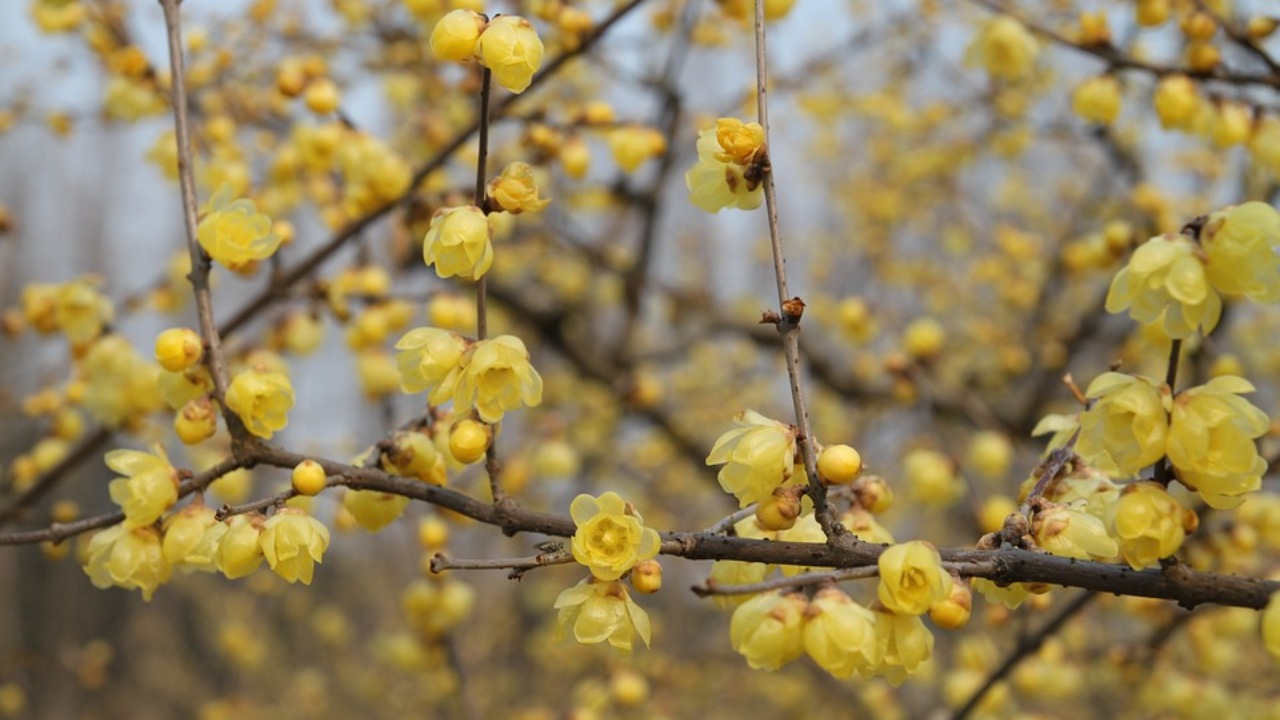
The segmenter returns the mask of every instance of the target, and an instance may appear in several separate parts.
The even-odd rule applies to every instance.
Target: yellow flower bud
[[[1137,0],[1135,11],[1135,18],[1138,24],[1143,27],[1152,27],[1160,25],[1167,21],[1171,13],[1170,0]]]
[[[294,405],[295,397],[292,386],[287,376],[280,372],[262,370],[255,367],[235,375],[226,392],[226,404],[241,420],[251,434],[267,440],[287,425],[287,412]]]
[[[157,336],[155,344],[155,355],[156,359],[164,369],[173,372],[180,372],[200,361],[203,355],[203,344],[198,334],[189,328],[172,328],[162,332]]]
[[[967,583],[953,578],[951,589],[947,598],[932,605],[929,611],[930,619],[937,627],[947,630],[956,630],[966,626],[970,618],[972,603],[972,595]]]
[[[966,50],[966,64],[980,66],[993,77],[1011,80],[1016,80],[1025,77],[1031,73],[1039,53],[1039,45],[1034,37],[1020,21],[1007,15],[997,15],[987,22]]]
[[[631,584],[636,591],[645,594],[651,594],[656,592],[662,587],[662,566],[655,560],[649,559],[638,562],[632,570],[630,577]]]
[[[186,403],[174,418],[174,429],[180,440],[187,445],[193,445],[199,443],[215,434],[217,427],[217,415],[213,403],[208,396],[201,396]]]
[[[817,468],[819,476],[825,484],[834,485],[849,483],[853,481],[862,470],[862,458],[856,449],[848,445],[839,444],[824,447],[818,457]]]
[[[1139,482],[1126,487],[1121,493],[1120,498],[1108,508],[1108,524],[1114,537],[1118,540],[1120,553],[1128,564],[1136,570],[1156,565],[1160,559],[1171,556],[1181,547],[1185,534],[1183,527],[1184,509],[1159,483]]]
[[[474,59],[476,52],[476,45],[486,25],[485,18],[478,13],[467,9],[456,9],[443,16],[433,28],[429,40],[430,50],[439,59],[453,61],[466,61]]]
[[[579,136],[575,135],[565,141],[558,152],[558,158],[566,174],[572,179],[581,179],[587,174],[590,164],[590,150],[584,139]]]
[[[439,516],[433,514],[420,519],[418,526],[418,537],[419,543],[423,550],[430,551],[439,551],[447,545],[449,538],[449,527]]]
[[[610,691],[613,698],[619,705],[626,707],[638,707],[645,703],[649,696],[649,683],[643,675],[634,670],[625,668],[615,671],[610,681]]]
[[[588,567],[596,579],[611,581],[621,577],[639,562],[653,558],[658,552],[661,542],[656,530],[643,526],[643,518],[615,492],[606,492],[597,498],[584,494],[578,495],[571,504],[570,513],[577,527],[571,542],[571,550],[576,561]]]
[[[730,638],[734,650],[742,654],[753,669],[776,670],[804,653],[804,624],[808,602],[802,594],[795,593],[783,594],[775,591],[758,595],[744,602],[734,611],[730,626]]]
[[[536,31],[526,18],[510,15],[503,15],[492,20],[480,35],[475,48],[481,63],[491,70],[495,81],[512,92],[521,94],[531,83],[532,77],[541,66],[544,50],[543,44],[539,38]]]
[[[348,490],[343,497],[342,504],[359,526],[368,532],[377,532],[398,518],[410,502],[408,497],[369,490]]]
[[[766,530],[773,531],[780,531],[789,529],[793,527],[801,513],[800,495],[785,488],[779,487],[771,495],[758,502],[755,516],[760,526]]]
[[[307,109],[318,115],[326,115],[338,109],[338,105],[342,102],[342,95],[338,90],[338,84],[326,77],[322,77],[311,81],[302,97],[302,101],[307,104]]]
[[[1105,125],[1111,124],[1119,114],[1121,109],[1121,89],[1115,77],[1107,75],[1089,79],[1074,88],[1072,99],[1072,107],[1074,112],[1084,120]]]
[[[911,499],[935,507],[944,507],[956,501],[966,493],[966,487],[961,479],[957,476],[953,462],[945,454],[929,449],[917,449],[910,451],[903,460],[903,468],[906,478]]]
[[[893,612],[908,615],[919,615],[929,611],[930,606],[947,598],[950,594],[952,583],[951,575],[942,569],[940,556],[934,545],[921,541],[912,541],[890,547],[883,552],[878,560],[880,575],[878,594],[881,603]]]
[[[454,458],[464,464],[471,464],[483,459],[492,440],[492,431],[491,427],[470,419],[463,419],[452,426],[449,436],[449,449]]]
[[[921,317],[910,322],[903,331],[902,349],[910,358],[926,361],[936,358],[941,352],[946,342],[946,331],[937,319],[930,317]]]
[[[291,481],[293,489],[300,494],[308,496],[314,496],[323,490],[326,484],[326,473],[319,463],[309,459],[303,461],[293,468],[291,475]]]

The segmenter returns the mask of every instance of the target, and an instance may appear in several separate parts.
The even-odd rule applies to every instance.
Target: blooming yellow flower
[[[228,527],[217,520],[213,509],[201,503],[189,505],[166,519],[164,525],[163,552],[165,560],[178,569],[214,572],[217,568],[215,560],[218,544]]]
[[[1031,594],[1024,583],[1015,583],[1002,587],[987,579],[974,577],[971,581],[973,588],[979,591],[990,605],[998,603],[1010,609],[1017,609],[1026,599]]]
[[[215,564],[228,579],[236,579],[250,575],[260,566],[264,558],[260,538],[262,531],[262,516],[255,514],[242,514],[233,516],[224,522],[227,528],[218,541],[215,557]]]
[[[1280,662],[1280,591],[1271,595],[1261,617],[1261,633],[1265,648],[1277,662]]]
[[[1108,371],[1095,379],[1087,388],[1086,396],[1095,400],[1092,406],[1081,415],[1077,450],[1090,464],[1111,475],[1133,476],[1164,456],[1168,427],[1168,411],[1171,401],[1168,387],[1149,378]]]
[[[1119,552],[1119,545],[1110,537],[1102,520],[1086,511],[1083,507],[1063,505],[1038,512],[1033,520],[1031,530],[1038,546],[1050,553],[1061,556],[1087,560],[1107,560],[1115,557]]]
[[[718,438],[706,460],[707,465],[725,464],[718,474],[718,480],[722,488],[735,496],[743,507],[770,497],[775,489],[791,478],[794,468],[797,445],[795,431],[789,426],[763,416],[751,409],[737,413],[733,422],[740,427],[725,432]]]
[[[1132,317],[1142,323],[1162,322],[1168,337],[1176,339],[1186,338],[1199,327],[1206,335],[1216,326],[1221,314],[1222,305],[1220,297],[1210,284],[1203,259],[1197,245],[1183,234],[1168,233],[1152,238],[1137,249],[1126,266],[1114,277],[1106,299],[1107,312],[1118,313],[1128,308]]]
[[[360,526],[368,532],[377,532],[398,518],[409,504],[409,498],[402,496],[370,490],[349,490],[343,495],[342,505],[355,519]]]
[[[166,510],[177,502],[179,481],[177,474],[161,447],[155,446],[153,455],[138,451],[121,449],[108,452],[105,457],[106,464],[113,470],[125,476],[112,480],[108,486],[111,500],[121,507],[125,516],[123,524],[127,529],[149,526],[158,520]]]
[[[1104,125],[1110,125],[1119,114],[1121,107],[1121,90],[1118,82],[1114,76],[1106,75],[1085,80],[1073,90],[1072,101],[1073,112],[1084,120]]]
[[[482,32],[475,47],[475,53],[483,65],[491,70],[493,78],[497,83],[514,93],[521,93],[530,86],[533,76],[541,66],[544,51],[544,47],[531,23],[525,18],[512,15],[503,15],[493,19]]]
[[[53,311],[55,321],[70,342],[76,345],[81,345],[98,337],[106,324],[114,318],[114,309],[111,301],[96,288],[97,278],[80,278],[58,286],[53,295]]]
[[[329,531],[322,523],[302,510],[286,507],[279,510],[265,522],[259,539],[263,554],[272,570],[290,583],[300,581],[307,586],[311,584],[315,564],[320,563],[330,541]]]
[[[462,337],[448,331],[430,327],[420,327],[410,331],[396,343],[396,360],[401,376],[401,389],[408,393],[416,393],[431,389],[429,400],[432,404],[441,404],[451,398],[460,372],[460,362],[468,344]]]
[[[265,371],[255,367],[237,374],[226,391],[226,404],[244,423],[249,432],[258,437],[267,439],[287,425],[287,412],[294,405],[295,397],[293,389],[287,376],[277,371]]]
[[[804,628],[808,600],[800,593],[783,594],[774,591],[755,596],[737,607],[731,619],[730,635],[733,648],[747,659],[749,666],[755,669],[776,670],[804,653]]]
[[[428,266],[434,265],[437,275],[442,278],[457,276],[473,280],[477,280],[487,272],[493,261],[492,237],[493,230],[488,218],[480,208],[473,205],[438,209],[433,216],[423,244],[423,258]]]
[[[229,186],[223,185],[211,198],[197,229],[198,242],[210,257],[232,270],[242,270],[250,268],[257,261],[263,260],[274,254],[280,245],[280,237],[272,231],[272,221],[267,215],[257,212],[254,203],[247,199],[231,200],[232,192]]]
[[[657,555],[661,542],[657,531],[643,526],[643,517],[615,492],[606,492],[597,498],[584,494],[578,495],[571,504],[570,513],[577,527],[571,542],[571,550],[576,561],[588,567],[596,578],[603,581],[617,580],[633,568],[638,561],[650,559]]]
[[[883,552],[878,560],[880,575],[878,594],[881,603],[893,612],[905,615],[920,615],[929,611],[930,606],[947,598],[951,592],[952,579],[950,574],[942,568],[940,555],[935,546],[922,541],[911,541],[890,547]]]
[[[1280,300],[1280,255],[1276,252],[1280,243],[1280,214],[1268,204],[1254,201],[1245,203],[1212,213],[1202,232],[1201,237],[1208,259],[1206,270],[1209,280],[1218,291],[1229,294],[1243,294],[1258,302],[1268,303]]]
[[[875,672],[885,677],[892,685],[897,686],[931,656],[935,639],[918,615],[898,615],[888,611],[876,611],[876,633],[882,660]]]
[[[1118,541],[1120,553],[1126,562],[1135,569],[1153,566],[1161,559],[1173,555],[1181,546],[1185,536],[1183,525],[1185,510],[1158,482],[1139,482],[1126,487],[1121,493],[1120,498],[1108,508],[1108,524],[1112,534]]]
[[[141,590],[144,600],[149,601],[157,587],[170,579],[172,569],[163,554],[160,535],[154,528],[142,527],[131,529],[119,524],[96,533],[89,541],[84,569],[94,586],[104,589],[113,585],[129,590],[136,589]]]
[[[809,605],[803,632],[804,649],[817,664],[836,678],[849,680],[856,672],[866,678],[881,661],[879,644],[876,632],[876,616],[871,610],[856,603],[840,590],[833,587],[826,587],[819,591]]]
[[[1239,376],[1225,375],[1213,379],[1204,385],[1184,390],[1174,400],[1170,421],[1168,456],[1180,481],[1196,490],[1208,505],[1217,508],[1234,507],[1242,502],[1242,495],[1259,488],[1261,476],[1268,465],[1259,454],[1254,439],[1265,434],[1270,424],[1268,416],[1238,394],[1254,391],[1253,385]]]
[[[614,647],[628,652],[632,649],[633,639],[637,634],[647,647],[650,643],[651,627],[647,613],[631,599],[624,584],[618,581],[600,582],[592,578],[560,592],[553,607],[558,610],[557,625],[559,637],[563,637],[567,628],[572,627],[575,640],[583,644],[592,644],[607,641]]]
[[[715,127],[701,131],[697,142],[698,162],[685,174],[686,185],[690,191],[690,201],[700,209],[714,214],[727,206],[750,210],[757,208],[763,200],[759,163],[765,150],[763,128],[757,123],[745,123],[733,118],[719,118]]]
[[[1005,15],[997,15],[987,22],[971,43],[966,52],[966,64],[981,66],[992,77],[1015,81],[1029,75],[1039,54],[1039,44],[1023,24],[1016,19]]]
[[[455,9],[442,17],[435,25],[429,39],[430,49],[437,58],[454,61],[474,60],[477,42],[486,24],[484,17],[471,9]]]
[[[504,211],[514,215],[524,212],[536,212],[547,206],[552,201],[538,197],[539,188],[532,167],[523,162],[514,162],[507,165],[499,176],[488,184],[487,191],[490,198]]]
[[[533,407],[541,404],[543,384],[541,377],[531,364],[528,351],[520,338],[510,335],[502,335],[491,339],[478,341],[470,346],[461,360],[462,368],[454,393],[455,413],[461,413],[474,408],[481,419],[488,423],[495,423],[501,420],[505,412],[524,406]]]

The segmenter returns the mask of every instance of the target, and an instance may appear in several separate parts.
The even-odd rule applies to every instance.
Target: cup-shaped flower
[[[211,508],[201,503],[188,505],[165,520],[164,527],[163,550],[165,560],[178,569],[211,572],[217,571],[215,557],[219,541],[227,529],[226,524],[216,521],[216,512]]]
[[[881,554],[878,560],[880,575],[878,594],[881,603],[894,612],[906,615],[920,615],[929,611],[930,606],[947,598],[950,592],[952,583],[951,575],[942,568],[940,555],[936,547],[924,541],[910,541],[890,547]]]
[[[1173,555],[1180,547],[1185,537],[1184,524],[1185,511],[1175,498],[1166,491],[1162,485],[1152,482],[1138,482],[1125,488],[1117,501],[1108,508],[1108,523],[1112,536],[1117,539],[1121,556],[1134,570],[1156,565],[1160,559]]]
[[[170,579],[172,568],[164,557],[159,533],[152,527],[126,528],[122,523],[96,533],[89,541],[84,569],[94,586],[103,589],[114,585],[128,590],[137,589],[141,591],[145,602],[150,600],[156,588]]]
[[[113,502],[120,506],[125,515],[124,526],[129,529],[151,525],[177,502],[179,481],[176,471],[170,463],[162,448],[155,446],[152,454],[131,450],[114,450],[106,454],[105,462],[111,469],[125,476],[112,480],[109,485],[109,493]]]
[[[1032,523],[1031,530],[1038,546],[1055,555],[1086,560],[1109,560],[1119,554],[1119,547],[1115,540],[1107,533],[1105,525],[1101,519],[1080,507],[1063,505],[1047,509],[1037,513]]]
[[[733,649],[745,657],[750,667],[755,669],[776,670],[804,653],[804,628],[808,600],[800,593],[784,594],[774,591],[757,595],[736,608],[731,619],[730,636]]]
[[[647,613],[632,600],[624,584],[618,581],[601,582],[591,578],[561,592],[556,599],[554,606],[558,611],[557,622],[558,636],[563,637],[567,629],[571,627],[576,641],[583,644],[593,644],[606,641],[615,648],[629,652],[632,648],[634,636],[638,636],[648,648],[651,636],[651,625]]]
[[[458,379],[454,394],[455,412],[461,413],[474,407],[481,419],[488,423],[495,423],[501,420],[506,411],[525,406],[532,407],[541,404],[543,384],[541,377],[531,364],[528,351],[520,338],[510,335],[502,335],[491,339],[478,341],[470,346],[462,360],[463,369]]]
[[[490,199],[504,211],[514,215],[526,212],[536,212],[546,207],[551,200],[538,197],[539,188],[532,167],[525,162],[512,162],[506,166],[500,175],[489,183],[487,190]]]
[[[493,261],[492,237],[493,229],[485,213],[475,205],[438,209],[433,216],[423,244],[423,259],[428,266],[434,265],[437,275],[442,278],[457,276],[473,280],[477,280],[487,272]]]
[[[636,510],[616,493],[609,491],[596,498],[586,494],[580,494],[571,502],[570,513],[577,527],[571,542],[571,550],[576,561],[586,566],[598,580],[607,581],[619,579],[639,562],[656,556],[660,547],[660,539],[657,531],[643,526],[643,519]]]
[[[263,521],[262,516],[255,514],[242,514],[233,516],[224,522],[228,528],[219,541],[215,557],[216,565],[228,579],[236,579],[250,575],[260,566],[264,558],[260,539]]]
[[[885,677],[892,685],[897,686],[931,656],[935,639],[918,615],[900,615],[887,611],[876,611],[876,634],[878,639],[881,661],[875,672]]]
[[[261,438],[267,439],[287,425],[287,412],[294,405],[295,399],[294,391],[287,376],[280,372],[252,368],[236,375],[226,390],[226,406],[236,413],[251,434]]]
[[[529,87],[533,76],[541,66],[544,50],[544,46],[531,23],[525,18],[512,15],[504,15],[492,19],[482,33],[477,42],[475,52],[481,63],[492,71],[494,81],[514,93],[521,93]]]
[[[1105,473],[1115,475],[1134,476],[1142,469],[1161,459],[1165,453],[1168,430],[1168,411],[1171,399],[1168,387],[1152,379],[1115,372],[1102,373],[1089,386],[1085,395],[1095,401],[1081,416],[1077,452],[1092,465]]]
[[[1039,54],[1039,44],[1035,38],[1019,20],[1005,15],[997,15],[988,22],[973,40],[966,51],[966,64],[979,66],[993,77],[1016,81],[1029,75]]]
[[[1106,298],[1106,310],[1115,314],[1127,309],[1135,320],[1148,324],[1161,321],[1168,336],[1175,339],[1187,338],[1199,327],[1206,334],[1212,331],[1220,318],[1222,307],[1221,299],[1209,281],[1202,252],[1192,240],[1181,234],[1169,233],[1152,238],[1135,250],[1127,265],[1119,271],[1113,280]]]
[[[1280,662],[1280,590],[1270,596],[1269,600],[1262,613],[1260,630],[1265,648],[1277,662]]]
[[[1223,293],[1245,295],[1258,302],[1270,303],[1280,300],[1280,255],[1276,252],[1280,243],[1280,213],[1266,203],[1254,201],[1245,203],[1212,213],[1201,234],[1202,242],[1208,257],[1206,268],[1209,280],[1217,290]]]
[[[432,52],[438,59],[454,61],[465,61],[474,59],[477,42],[486,25],[484,17],[471,9],[455,9],[442,17],[435,25],[429,39],[429,45]]]
[[[440,404],[451,398],[460,370],[460,362],[468,343],[461,337],[446,330],[430,327],[419,327],[410,331],[396,343],[396,359],[401,378],[401,389],[407,393],[417,393],[430,389],[429,401],[433,404]]]
[[[330,541],[330,531],[319,521],[305,512],[295,508],[286,507],[279,510],[265,521],[259,538],[263,555],[274,572],[290,583],[301,582],[307,586],[312,582],[315,564],[320,563]]]
[[[197,239],[202,248],[215,260],[232,270],[241,270],[250,267],[252,263],[268,258],[278,249],[282,239],[272,231],[272,220],[267,215],[257,212],[254,203],[247,199],[232,200],[232,189],[224,184],[212,197],[197,228]]]
[[[763,189],[758,164],[765,150],[763,129],[758,123],[745,123],[733,118],[719,118],[715,127],[700,131],[697,143],[698,161],[686,174],[685,179],[692,203],[701,210],[714,213],[728,206],[751,211],[759,206],[763,199]]]
[[[747,409],[737,414],[734,419],[737,428],[725,432],[718,438],[706,460],[707,465],[723,465],[717,476],[721,487],[739,500],[741,507],[766,499],[793,474],[797,446],[794,428]]]
[[[368,532],[377,532],[399,518],[409,503],[408,497],[372,490],[348,490],[343,497],[342,503],[345,510],[349,512],[359,526]]]
[[[1168,456],[1180,481],[1196,490],[1208,505],[1217,508],[1234,507],[1242,502],[1242,495],[1257,489],[1268,464],[1257,452],[1255,439],[1267,432],[1270,422],[1266,414],[1238,394],[1254,391],[1253,385],[1239,376],[1225,375],[1213,379],[1204,385],[1186,389],[1174,399],[1170,420]]]
[[[849,680],[856,672],[867,677],[880,662],[875,613],[856,603],[838,588],[826,587],[819,591],[808,606],[808,617],[803,630],[804,649],[817,664],[836,678]]]

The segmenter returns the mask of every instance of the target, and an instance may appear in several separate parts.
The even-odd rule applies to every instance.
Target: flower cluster
[[[523,406],[540,405],[542,394],[542,379],[530,362],[528,351],[519,338],[509,335],[471,342],[449,332],[435,328],[416,328],[405,335],[396,345],[402,390],[412,393],[430,389],[429,399],[434,405],[453,399],[455,413],[464,413],[474,409],[484,422],[493,423],[500,421],[505,412]]]
[[[735,118],[719,118],[714,127],[701,131],[697,142],[698,162],[686,173],[685,180],[690,193],[690,201],[700,209],[713,214],[728,206],[750,211],[760,206],[763,199],[763,188],[761,182],[767,163],[764,129],[757,123],[745,123]]]
[[[434,27],[429,40],[431,50],[440,59],[462,62],[476,59],[491,71],[495,81],[512,92],[520,93],[527,89],[542,62],[544,47],[531,23],[525,18],[509,15],[499,16],[491,20],[471,10],[459,9],[446,14]]]
[[[171,507],[177,502],[179,485],[177,472],[170,463],[163,449],[157,446],[152,454],[130,450],[114,450],[106,454],[105,461],[109,468],[125,476],[111,481],[109,491],[112,501],[120,506],[125,516],[123,524],[128,530],[152,525]]]

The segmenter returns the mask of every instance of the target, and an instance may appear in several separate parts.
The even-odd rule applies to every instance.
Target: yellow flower
[[[250,515],[233,515],[225,523],[227,529],[219,540],[214,560],[216,565],[228,579],[236,579],[250,575],[260,566],[264,557],[260,539],[262,531],[262,517],[256,514]]]
[[[981,66],[992,77],[1010,80],[1022,79],[1031,73],[1039,52],[1039,45],[1034,37],[1020,21],[1006,15],[997,15],[985,24],[966,50],[966,64]]]
[[[803,630],[804,649],[817,664],[836,678],[849,680],[856,672],[867,678],[881,661],[876,630],[876,616],[872,611],[856,603],[843,592],[833,587],[826,587],[819,591],[809,605],[808,617]]]
[[[213,390],[214,384],[207,366],[198,363],[181,372],[160,371],[156,377],[155,384],[165,403],[175,410],[179,410],[191,402],[205,396]]]
[[[897,686],[931,656],[935,639],[918,615],[899,615],[886,611],[876,611],[876,628],[881,662],[874,673],[882,675],[893,685]]]
[[[1245,203],[1212,213],[1201,234],[1208,260],[1206,269],[1209,280],[1218,291],[1229,294],[1244,294],[1256,302],[1267,303],[1280,301],[1280,255],[1276,252],[1280,243],[1280,214],[1268,204],[1254,201]]]
[[[287,412],[294,405],[295,395],[288,377],[280,372],[252,368],[236,375],[226,392],[226,406],[238,415],[252,435],[267,439],[287,425]]]
[[[1201,106],[1201,99],[1196,83],[1184,74],[1171,74],[1160,80],[1154,93],[1153,104],[1163,129],[1190,130]]]
[[[1277,662],[1280,662],[1280,590],[1270,596],[1268,603],[1262,613],[1261,622],[1261,633],[1265,648]]]
[[[1115,557],[1119,552],[1119,546],[1108,534],[1102,520],[1081,507],[1062,505],[1038,512],[1032,523],[1031,530],[1038,546],[1055,555],[1086,560],[1107,560]]]
[[[862,470],[862,461],[861,456],[855,448],[844,444],[825,446],[820,453],[817,462],[818,474],[826,484],[842,484],[852,482]]]
[[[467,347],[466,340],[451,332],[437,328],[423,327],[413,329],[395,344],[397,365],[401,375],[401,389],[407,393],[416,393],[431,389],[428,400],[433,404],[441,404],[451,398],[460,372],[460,362]]]
[[[434,265],[437,275],[442,278],[457,276],[473,280],[477,280],[487,272],[493,261],[492,237],[493,229],[484,212],[475,205],[438,209],[433,216],[423,244],[423,258],[428,266]]]
[[[286,507],[279,510],[264,523],[260,538],[262,552],[272,570],[291,584],[300,581],[307,586],[311,584],[315,564],[320,563],[330,541],[329,531],[322,523],[301,510]]]
[[[280,246],[280,237],[272,231],[272,221],[267,215],[257,212],[254,203],[247,199],[231,200],[232,190],[224,184],[210,199],[206,212],[197,229],[198,242],[210,257],[232,270],[242,270],[251,268],[253,263],[270,257]]]
[[[909,452],[903,460],[903,470],[907,481],[909,494],[912,500],[931,507],[945,507],[956,501],[966,493],[966,485],[956,474],[954,464],[946,455],[931,449],[919,448]]]
[[[454,61],[465,61],[474,59],[477,42],[486,24],[484,17],[470,9],[456,9],[443,16],[435,25],[429,39],[430,49],[437,58]]]
[[[1266,414],[1238,395],[1255,390],[1248,381],[1237,376],[1225,375],[1213,379],[1204,385],[1185,390],[1175,398],[1171,414],[1168,444],[1168,456],[1180,481],[1196,490],[1210,506],[1221,509],[1239,506],[1243,494],[1258,489],[1268,463],[1259,454],[1254,440],[1267,432],[1270,422]]]
[[[774,591],[755,596],[742,604],[734,611],[730,626],[731,642],[734,650],[742,654],[753,669],[777,670],[785,664],[799,657],[804,651],[804,626],[808,600],[800,593],[783,594]]]
[[[666,151],[667,145],[665,137],[653,128],[636,124],[627,124],[613,129],[606,136],[615,161],[622,170],[629,173],[639,168],[645,161]]]
[[[517,94],[528,88],[534,75],[541,66],[544,51],[544,47],[535,30],[526,18],[510,15],[504,15],[493,19],[479,36],[475,51],[481,63],[492,71],[493,79],[500,85]]]
[[[95,287],[96,281],[92,278],[82,278],[59,285],[53,295],[53,310],[56,323],[72,344],[81,345],[99,337],[105,325],[114,318],[114,309],[110,299],[100,293]]]
[[[1119,114],[1122,102],[1120,85],[1114,76],[1105,75],[1086,80],[1074,89],[1072,97],[1073,112],[1084,120],[1105,125],[1112,123]]]
[[[126,476],[112,480],[109,485],[109,493],[112,500],[122,508],[125,518],[123,525],[128,529],[149,526],[158,520],[166,510],[177,502],[179,481],[177,474],[161,447],[156,446],[153,454],[124,449],[109,451],[105,457],[106,464],[113,470]]]
[[[562,639],[567,628],[572,627],[575,640],[583,644],[592,644],[607,641],[614,647],[628,652],[632,649],[633,637],[638,635],[646,647],[650,645],[651,627],[647,613],[631,599],[623,583],[616,581],[604,582],[588,579],[560,592],[553,607],[558,610],[557,633]]]
[[[747,123],[731,118],[719,118],[715,127],[701,131],[697,142],[698,162],[685,174],[686,185],[690,191],[690,201],[700,209],[714,214],[727,206],[750,210],[757,208],[763,200],[759,163],[765,151],[763,128],[757,123]]]
[[[989,579],[976,577],[971,580],[972,586],[982,594],[988,604],[999,603],[1010,609],[1017,609],[1031,593],[1023,583],[1016,583],[1006,586],[999,586]]]
[[[172,328],[162,331],[157,337],[155,343],[155,359],[167,371],[176,373],[184,371],[201,360],[203,353],[203,343],[199,335],[191,328]]]
[[[952,579],[950,574],[942,568],[940,554],[934,546],[922,541],[911,541],[887,548],[878,559],[880,574],[878,594],[881,603],[893,612],[905,615],[920,615],[929,611],[930,606],[947,598],[951,592]]]
[[[165,560],[172,565],[182,569],[212,572],[217,570],[215,560],[218,544],[227,529],[226,525],[217,521],[213,509],[203,504],[191,504],[167,518],[164,524],[163,552]]]
[[[462,369],[454,392],[455,414],[474,408],[485,423],[495,423],[501,420],[505,412],[524,406],[533,407],[541,404],[543,384],[541,377],[531,365],[528,351],[521,339],[509,334],[473,343],[461,359]]]
[[[1138,482],[1125,488],[1117,501],[1108,508],[1108,524],[1114,537],[1118,540],[1120,553],[1126,562],[1136,570],[1155,565],[1160,559],[1171,556],[1179,549],[1184,539],[1184,508],[1160,484],[1152,482]]]
[[[444,485],[447,479],[447,471],[445,458],[428,436],[421,432],[411,431],[395,432],[381,458],[381,463],[388,472],[405,477],[412,477],[436,485]]]
[[[142,416],[161,407],[162,401],[156,383],[158,367],[148,362],[121,336],[112,334],[99,338],[90,348],[79,366],[87,391],[83,399],[83,406],[95,420],[114,428],[127,427],[140,420]]]
[[[349,490],[343,495],[342,505],[355,519],[360,526],[368,532],[377,532],[398,518],[409,504],[409,498],[402,496],[370,490]]]
[[[708,584],[726,586],[751,584],[763,581],[769,570],[769,566],[763,563],[726,560],[718,560],[713,563],[707,579]],[[742,594],[738,595],[715,595],[711,596],[714,603],[721,608],[735,607],[749,599],[753,595]]]
[[[504,211],[514,215],[524,212],[536,212],[547,206],[551,200],[538,197],[539,188],[531,166],[523,162],[514,162],[507,165],[501,174],[488,184],[487,191],[491,199]]]
[[[1216,326],[1221,314],[1222,305],[1220,297],[1210,284],[1201,252],[1189,238],[1181,234],[1167,233],[1150,239],[1134,252],[1128,264],[1118,272],[1112,282],[1106,300],[1106,311],[1117,314],[1129,307],[1132,318],[1143,323],[1162,321],[1166,333],[1173,339],[1186,338],[1200,326],[1207,335]]]
[[[578,495],[571,504],[570,513],[577,527],[570,546],[575,560],[588,567],[596,578],[603,581],[616,580],[632,569],[638,561],[650,559],[657,555],[661,542],[657,531],[643,526],[643,518],[615,492],[606,492],[598,498],[585,494]]]
[[[149,601],[157,587],[167,581],[171,575],[171,566],[165,561],[159,533],[149,526],[131,529],[119,524],[98,532],[89,541],[84,569],[94,586],[103,589],[114,585],[129,590],[140,589],[144,600]]]
[[[1085,395],[1095,401],[1082,415],[1077,450],[1089,463],[1107,474],[1131,476],[1164,457],[1168,427],[1169,389],[1149,378],[1108,371],[1102,374],[1089,385]]]
[[[795,431],[789,426],[763,416],[751,409],[737,413],[733,422],[740,427],[725,432],[717,440],[706,460],[707,465],[725,464],[718,474],[718,481],[723,489],[737,497],[742,508],[770,497],[775,489],[792,477],[797,446]]]

